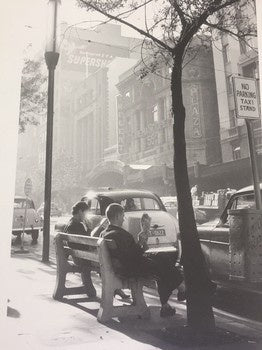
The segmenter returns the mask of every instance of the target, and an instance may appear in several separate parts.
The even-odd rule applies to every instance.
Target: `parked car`
[[[20,238],[23,231],[23,225],[26,233],[32,235],[32,239],[35,243],[38,240],[39,232],[42,228],[41,219],[39,215],[35,209],[35,206],[33,200],[22,196],[15,196],[14,200],[13,223],[12,230],[12,234]],[[26,220],[25,217],[25,207],[26,209]]]
[[[248,186],[236,192],[232,195],[220,217],[198,226],[198,231],[202,249],[206,259],[212,278],[221,282],[230,281],[230,231],[228,210],[233,209],[235,210],[240,209],[255,208],[255,202],[253,186]],[[239,264],[241,264],[241,259],[243,259],[242,253],[239,253]],[[262,192],[262,184],[259,185]],[[240,283],[244,284],[244,281]]]
[[[50,216],[55,216],[60,217],[62,214],[62,210],[53,202],[51,202],[51,207]],[[43,202],[37,211],[43,221],[44,215],[44,202]]]
[[[178,254],[177,246],[178,238],[178,226],[177,219],[167,212],[166,209],[161,200],[157,195],[149,191],[139,190],[127,190],[122,189],[118,190],[113,190],[91,191],[87,192],[81,199],[89,204],[89,212],[87,216],[88,225],[92,230],[96,230],[91,234],[97,235],[106,227],[107,223],[105,217],[105,211],[109,204],[114,203],[118,203],[122,205],[125,211],[125,220],[123,226],[123,228],[130,232],[137,241],[137,236],[140,231],[140,220],[143,213],[148,213],[152,219],[150,232],[151,232],[148,242],[148,244],[150,251],[163,251],[176,253],[176,258]],[[55,229],[63,232],[65,222],[56,222]]]
[[[161,197],[161,199],[168,212],[175,217],[178,218],[177,205],[177,197],[173,196],[171,197]],[[207,216],[204,210],[200,210],[200,209],[194,206],[193,208],[196,222],[197,224],[201,224],[207,221]]]

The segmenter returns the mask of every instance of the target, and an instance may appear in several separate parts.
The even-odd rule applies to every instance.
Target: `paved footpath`
[[[10,282],[8,316],[1,332],[2,342],[0,349],[7,350],[42,350],[51,349],[56,350],[60,349],[73,350],[91,349],[100,350],[124,350],[128,349],[141,350],[163,349],[167,350],[186,349],[203,349],[236,350],[262,349],[262,324],[237,317],[215,310],[217,327],[228,331],[245,338],[244,339],[218,346],[185,346],[177,341],[172,332],[182,328],[186,322],[186,312],[185,303],[177,303],[175,296],[172,300],[172,304],[177,307],[177,314],[169,319],[160,319],[159,314],[159,303],[156,292],[151,289],[146,289],[146,302],[150,305],[151,319],[146,321],[135,318],[120,320],[115,319],[106,324],[97,323],[96,316],[100,303],[96,300],[90,302],[85,296],[73,297],[67,302],[59,302],[52,299],[52,294],[55,283],[56,267],[54,263],[44,264],[34,254],[30,253],[23,255],[12,255],[10,269]],[[79,284],[79,276],[71,274],[68,282],[71,286]],[[99,277],[95,274],[94,278],[99,297],[101,291]]]

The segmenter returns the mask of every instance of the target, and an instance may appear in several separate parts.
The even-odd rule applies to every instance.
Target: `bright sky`
[[[23,23],[25,30],[24,35],[25,47],[30,43],[32,43],[33,51],[43,50],[45,46],[45,42],[46,24],[47,21],[46,16],[47,0],[23,0],[23,12],[21,15],[21,20]],[[60,11],[61,22],[65,21],[70,25],[76,24],[84,21],[88,21],[80,25],[86,28],[91,27],[97,24],[96,20],[101,20],[101,16],[99,14],[89,13],[84,9],[78,7],[75,0],[61,0],[61,13]],[[138,36],[138,34],[123,26],[122,29],[122,34],[128,36]]]

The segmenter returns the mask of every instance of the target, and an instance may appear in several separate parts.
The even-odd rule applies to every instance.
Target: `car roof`
[[[237,191],[235,194],[243,193],[248,192],[253,192],[254,190],[254,186],[252,185],[248,186],[247,186]],[[262,190],[262,183],[260,183],[260,190]]]
[[[153,198],[151,197],[157,198],[157,196],[153,193],[149,191],[145,190],[122,189],[112,189],[114,190],[108,189],[110,190],[103,190],[101,191],[97,190],[91,191],[93,190],[88,191],[83,197],[91,198],[94,197],[108,197],[113,199],[128,198],[144,197]]]
[[[14,199],[22,199],[26,200],[27,197],[25,196],[16,196],[18,195],[14,196]],[[31,199],[30,197],[29,199]]]

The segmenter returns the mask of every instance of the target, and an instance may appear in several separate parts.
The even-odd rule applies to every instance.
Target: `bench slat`
[[[73,250],[72,251],[72,256],[75,257],[80,258],[86,260],[97,262],[99,262],[99,257],[97,252],[83,251],[75,249]]]
[[[75,235],[63,233],[59,233],[63,240],[66,240],[67,242],[83,244],[83,245],[94,246],[96,247],[99,238],[95,237],[91,237],[82,235]]]

